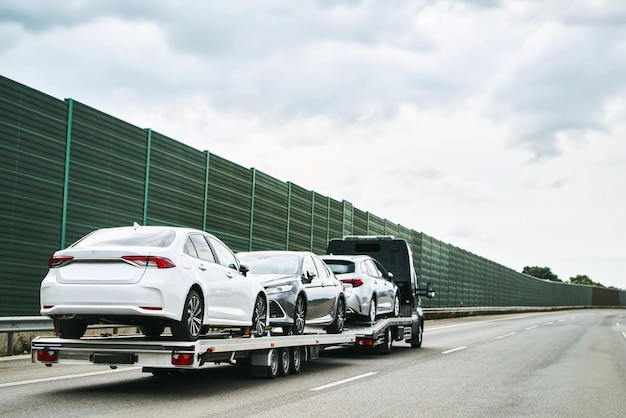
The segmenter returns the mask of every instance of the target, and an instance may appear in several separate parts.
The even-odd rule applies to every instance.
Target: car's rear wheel
[[[368,314],[368,318],[370,322],[375,322],[376,318],[377,308],[377,304],[376,297],[372,295],[370,302],[369,310]]]
[[[60,337],[64,339],[77,339],[82,337],[86,331],[87,325],[84,321],[77,319],[68,319],[66,320],[60,320],[59,327]]]
[[[204,304],[202,299],[196,290],[190,290],[185,303],[181,321],[177,321],[171,325],[172,333],[175,339],[187,341],[194,341],[198,339],[202,329],[204,310]]]
[[[400,301],[399,296],[400,295],[396,294],[394,300],[394,305],[393,316],[395,317],[399,317],[400,313]]]
[[[304,333],[305,326],[306,322],[306,302],[303,296],[301,294],[297,299],[295,304],[294,311],[294,317],[293,334],[300,335]]]
[[[139,327],[142,334],[150,338],[156,338],[160,336],[163,332],[165,327],[162,325],[143,325]]]
[[[265,334],[265,330],[267,323],[267,308],[266,299],[262,295],[258,295],[255,304],[253,312],[252,323],[252,332],[254,336],[259,337],[263,336]]]
[[[327,328],[327,332],[333,334],[339,334],[343,332],[345,324],[346,314],[346,306],[344,298],[340,298],[337,303],[337,307],[334,320]]]

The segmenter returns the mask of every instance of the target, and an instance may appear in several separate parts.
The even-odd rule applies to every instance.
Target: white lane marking
[[[624,337],[625,339],[626,337],[626,332],[622,332],[622,334]]]
[[[441,354],[446,354],[462,350],[467,348],[467,346],[462,346],[453,349],[442,352]]]
[[[530,314],[528,315],[521,315],[490,320],[471,322],[459,324],[450,325],[435,327],[426,327],[423,331],[431,331],[444,329],[460,327],[469,326],[487,323],[503,321],[507,320],[523,318],[531,316]]]
[[[131,367],[120,369],[110,370],[95,372],[86,373],[70,375],[58,376],[46,378],[37,379],[21,381],[5,383],[0,384],[0,388],[16,386],[39,383],[71,379],[76,378],[87,377],[106,374],[137,370],[141,369],[141,367]]]
[[[511,333],[496,337],[496,339],[500,339],[508,337],[516,334],[516,332],[511,332]]]
[[[529,331],[527,330],[531,330],[539,327],[538,326],[538,325],[533,325],[535,326],[532,326],[524,329],[526,330]]]
[[[362,375],[354,376],[354,377],[335,382],[325,385],[317,387],[310,389],[312,391],[317,391],[325,389],[336,386],[356,380],[371,376],[377,374],[377,372],[371,372]]]
[[[550,325],[555,323],[552,321],[550,322],[546,322],[545,325]]]

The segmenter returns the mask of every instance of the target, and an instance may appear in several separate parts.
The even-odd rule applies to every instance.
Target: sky
[[[60,99],[71,98],[142,128],[149,128],[189,145],[340,201],[346,200],[358,208],[519,271],[525,266],[549,267],[563,282],[581,274],[605,285],[626,289],[626,2],[594,0],[361,1],[353,0],[286,1],[120,0],[3,0],[0,4],[0,74]]]

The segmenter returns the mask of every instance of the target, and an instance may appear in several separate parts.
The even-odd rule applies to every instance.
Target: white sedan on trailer
[[[247,275],[247,270],[228,247],[213,235],[196,229],[162,226],[140,226],[99,229],[87,235],[65,249],[56,252],[49,261],[49,272],[42,281],[40,294],[41,314],[60,321],[61,338],[81,338],[89,324],[120,324],[138,326],[147,337],[159,337],[168,325],[175,339],[193,341],[210,328],[251,328],[255,335],[263,335],[267,324],[268,299],[263,286]]]

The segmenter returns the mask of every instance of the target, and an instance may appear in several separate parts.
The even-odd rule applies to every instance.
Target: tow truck
[[[353,236],[329,241],[328,253],[359,254],[369,254],[376,258],[390,271],[394,272],[394,279],[401,290],[401,305],[400,316],[381,318],[371,323],[347,322],[347,328],[340,334],[331,334],[308,327],[303,335],[268,335],[259,337],[225,330],[209,333],[192,342],[175,340],[171,335],[164,334],[158,338],[150,338],[141,334],[123,335],[105,335],[75,339],[65,339],[58,337],[38,337],[32,340],[31,361],[51,366],[55,364],[83,364],[103,365],[115,368],[121,365],[142,366],[142,371],[160,375],[205,368],[217,363],[228,363],[249,367],[251,377],[270,378],[300,373],[303,363],[317,359],[321,351],[330,347],[351,346],[368,348],[382,354],[390,354],[394,341],[405,341],[415,348],[420,348],[422,344],[424,317],[420,304],[420,296],[434,297],[434,286],[429,283],[425,289],[419,289],[414,269],[410,248],[405,240],[387,236]]]

